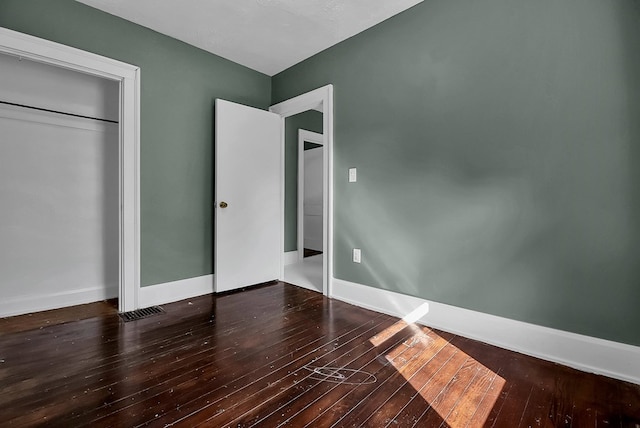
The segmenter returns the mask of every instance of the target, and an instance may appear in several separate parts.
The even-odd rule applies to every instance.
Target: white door
[[[280,278],[282,225],[281,218],[281,158],[280,147],[282,127],[281,117],[276,114],[216,98],[215,111],[215,227],[214,264],[216,292],[227,291]]]

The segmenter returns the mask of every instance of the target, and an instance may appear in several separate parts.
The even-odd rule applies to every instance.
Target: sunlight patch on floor
[[[387,424],[415,422],[432,424],[439,421],[452,428],[481,426],[485,423],[505,384],[505,379],[475,359],[429,328],[413,323],[429,311],[424,305],[370,339],[370,343],[378,347],[398,334],[410,335],[385,355],[386,359],[413,389],[412,399],[396,415],[382,421],[375,421],[383,426]],[[428,408],[424,408],[420,401],[427,402]]]

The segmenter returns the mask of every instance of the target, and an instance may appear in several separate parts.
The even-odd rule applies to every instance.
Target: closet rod
[[[0,100],[0,104],[2,104],[20,107],[30,109],[42,111],[59,114],[81,118],[117,124],[120,123],[117,121],[93,117],[82,115],[59,111],[37,107],[3,101]]]

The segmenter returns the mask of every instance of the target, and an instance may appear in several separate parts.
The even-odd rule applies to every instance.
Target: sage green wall
[[[136,65],[141,67],[141,140],[140,149],[141,179],[140,183],[141,223],[141,284],[148,285],[204,275],[212,273],[213,129],[213,104],[217,97],[265,109],[270,105],[270,80],[267,76],[150,30],[71,0],[1,0],[0,5],[0,26],[71,46]]]
[[[298,130],[303,129],[319,133],[323,132],[323,114],[315,110],[311,110],[287,118],[285,121],[285,251],[293,251],[297,250],[297,209],[298,175]]]
[[[640,4],[632,0],[459,0],[429,0],[275,76],[272,81],[274,103],[329,83],[335,84],[335,277],[544,326],[640,345],[640,135]],[[351,248],[362,248],[362,264],[350,263]],[[347,184],[347,168],[358,167],[358,183]]]

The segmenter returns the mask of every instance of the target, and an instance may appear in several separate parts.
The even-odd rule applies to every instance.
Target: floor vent
[[[161,307],[157,306],[150,307],[127,312],[121,313],[119,314],[122,319],[126,322],[134,321],[164,313],[164,311]]]

